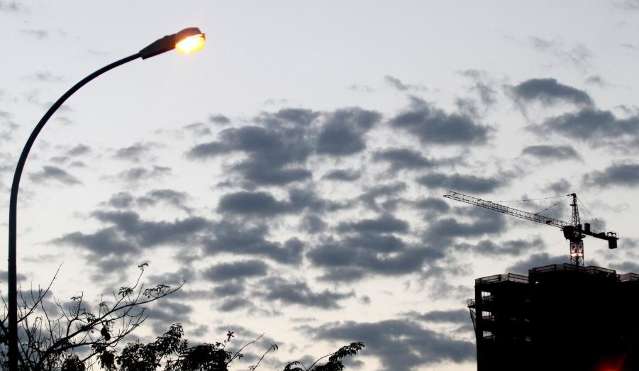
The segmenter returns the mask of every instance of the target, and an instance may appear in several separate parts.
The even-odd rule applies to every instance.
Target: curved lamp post
[[[57,109],[73,94],[83,86],[100,75],[114,68],[139,58],[146,59],[174,49],[185,54],[199,50],[205,45],[205,35],[198,28],[190,27],[171,35],[165,36],[157,40],[136,53],[116,61],[92,73],[77,83],[62,95],[49,109],[35,127],[22,150],[13,178],[10,198],[9,225],[8,281],[9,349],[9,370],[17,371],[19,353],[18,349],[17,286],[16,251],[17,203],[20,178],[30,150],[42,128]]]

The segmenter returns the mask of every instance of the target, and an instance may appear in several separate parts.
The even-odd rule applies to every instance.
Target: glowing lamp
[[[184,54],[188,54],[199,51],[204,47],[206,39],[205,34],[201,33],[194,34],[180,38],[180,33],[178,33],[176,39],[176,43],[175,47],[177,51]]]
[[[176,49],[183,54],[187,54],[195,52],[203,48],[206,40],[205,34],[196,27],[189,27],[191,28],[186,28],[174,34],[165,36],[162,38],[157,40],[146,47],[139,52],[139,55],[143,60],[163,53],[171,50]]]

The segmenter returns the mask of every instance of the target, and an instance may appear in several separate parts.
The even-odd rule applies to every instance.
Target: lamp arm
[[[110,70],[140,57],[140,52],[116,61],[97,70],[78,82],[63,94],[47,111],[36,125],[23,148],[16,167],[13,178],[10,197],[9,220],[9,240],[8,263],[8,287],[9,341],[9,370],[13,371],[17,370],[19,353],[18,348],[17,313],[17,282],[16,249],[17,211],[17,205],[19,186],[22,173],[24,167],[29,153],[39,133],[50,118],[65,101],[78,90],[93,79]]]

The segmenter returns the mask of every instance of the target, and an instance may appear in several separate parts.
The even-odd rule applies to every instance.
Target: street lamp
[[[135,54],[125,57],[95,71],[77,83],[62,95],[47,111],[35,127],[24,146],[16,167],[12,183],[10,199],[9,220],[8,286],[9,346],[9,370],[17,371],[19,353],[18,349],[17,286],[16,251],[17,203],[20,178],[30,150],[36,138],[46,123],[56,110],[73,94],[83,86],[100,75],[114,68],[139,58],[146,59],[177,48],[182,53],[186,54],[197,51],[203,48],[205,41],[205,34],[201,32],[199,28],[191,27],[182,30],[174,34],[165,36],[150,44]]]

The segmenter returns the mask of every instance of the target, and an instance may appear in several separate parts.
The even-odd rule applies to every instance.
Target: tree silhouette
[[[147,263],[138,266],[140,271],[133,284],[113,291],[110,300],[101,300],[95,308],[87,304],[83,294],[72,297],[69,302],[63,303],[51,297],[51,288],[57,276],[58,271],[46,288],[31,289],[26,292],[19,291],[19,371],[34,370],[41,371],[85,371],[98,368],[110,371],[227,371],[231,363],[242,358],[244,350],[257,342],[259,338],[245,344],[236,351],[226,350],[235,335],[229,331],[221,342],[192,344],[185,338],[181,324],[171,324],[166,332],[151,342],[145,343],[138,341],[125,343],[129,335],[147,319],[146,306],[179,290],[182,284],[173,287],[163,284],[147,287],[141,281]],[[307,368],[299,361],[289,362],[282,371],[340,371],[344,369],[343,359],[355,355],[365,346],[361,343],[352,343],[330,354],[318,359]],[[7,369],[8,337],[6,305],[0,323],[0,367]],[[255,371],[267,354],[279,348],[273,343],[249,369]],[[327,358],[327,362],[320,366],[319,362]]]

